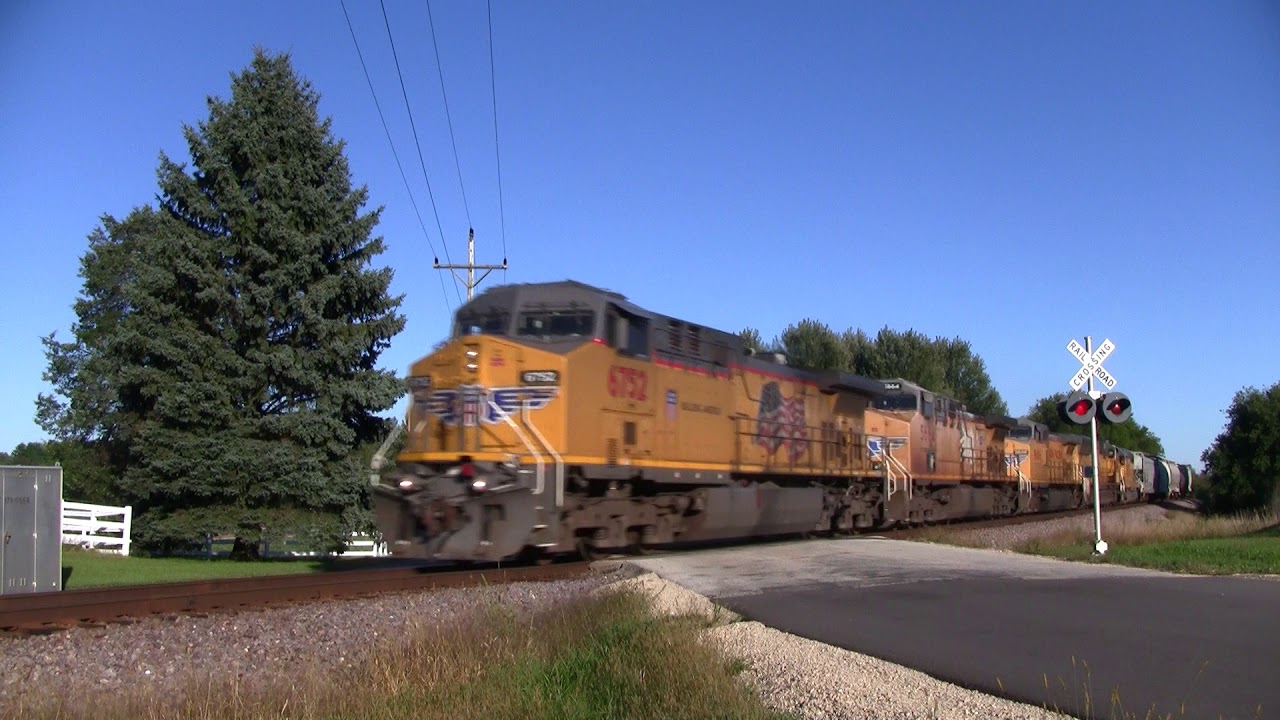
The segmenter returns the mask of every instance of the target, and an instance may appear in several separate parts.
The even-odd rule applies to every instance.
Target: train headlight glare
[[[403,490],[409,490],[414,488],[415,484],[413,480],[409,479],[402,479],[399,483],[399,487]]]
[[[486,480],[480,478],[473,481],[471,485],[472,489],[476,491],[483,491],[487,488],[487,484]]]

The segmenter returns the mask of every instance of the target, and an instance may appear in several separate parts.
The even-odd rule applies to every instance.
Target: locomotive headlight
[[[404,491],[408,491],[412,490],[416,487],[416,483],[412,480],[407,478],[399,481],[398,485],[400,489]]]
[[[482,478],[476,478],[471,484],[472,489],[477,492],[481,492],[487,489],[487,481]]]
[[[466,351],[465,354],[468,360],[466,364],[466,368],[473,373],[478,371],[478,365],[479,350],[473,347],[469,347]]]

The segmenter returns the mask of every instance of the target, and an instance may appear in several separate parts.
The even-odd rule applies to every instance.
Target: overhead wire
[[[498,133],[498,119],[496,105],[496,87],[494,63],[491,0],[487,0],[489,49],[491,82],[491,95],[493,111],[493,117],[495,144],[495,153],[497,165],[497,177],[499,196],[500,223],[504,262],[505,267],[507,258],[507,252],[505,232],[505,216],[503,199],[501,166]],[[503,272],[504,283],[506,281],[506,270],[504,266]]]
[[[426,4],[431,35],[437,66],[444,108],[449,130],[464,206],[469,228],[473,228],[460,166],[460,162],[446,93],[442,67],[432,16],[430,0]]]
[[[386,121],[378,99],[352,24],[345,5],[345,0],[339,0],[359,59],[374,101],[379,116],[394,157],[397,166],[409,196],[410,201],[419,224],[433,254],[437,255],[434,245],[426,228],[397,152]],[[442,277],[437,273],[440,278],[440,286],[445,303],[451,314],[452,309]]]
[[[431,187],[423,156],[406,89],[404,83],[403,76],[395,49],[394,42],[383,0],[380,3],[396,69],[410,121],[411,128],[421,167],[424,174],[438,229],[441,235],[448,264],[453,264],[448,252],[448,244],[445,238],[439,216],[438,210]],[[462,300],[456,279],[454,285],[460,305]]]

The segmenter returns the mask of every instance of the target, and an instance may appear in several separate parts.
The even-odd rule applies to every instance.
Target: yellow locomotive
[[[474,561],[639,549],[672,543],[818,532],[851,532],[894,525],[1078,507],[1089,498],[1087,439],[1051,435],[1042,427],[1006,416],[974,416],[958,402],[901,379],[878,380],[844,373],[791,368],[782,357],[755,354],[739,336],[638,307],[621,295],[573,281],[495,286],[458,309],[448,341],[410,367],[406,436],[394,484],[373,486],[378,527],[395,555]],[[1104,463],[1102,496],[1107,502],[1136,500],[1132,460],[1113,454]]]

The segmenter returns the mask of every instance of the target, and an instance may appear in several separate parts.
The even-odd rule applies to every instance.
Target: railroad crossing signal
[[[1127,421],[1131,414],[1131,403],[1125,394],[1115,392],[1099,393],[1094,390],[1093,381],[1095,377],[1111,392],[1117,384],[1116,379],[1102,367],[1102,363],[1115,349],[1115,344],[1107,338],[1094,352],[1091,337],[1086,336],[1086,346],[1081,346],[1074,338],[1068,343],[1067,349],[1081,364],[1081,368],[1074,374],[1069,382],[1072,391],[1058,407],[1059,414],[1067,423],[1090,426],[1095,534],[1095,552],[1100,555],[1107,552],[1107,542],[1102,541],[1098,479],[1099,473],[1097,424],[1100,418],[1105,423],[1119,423]],[[1082,393],[1081,388],[1087,381],[1089,390]]]
[[[1097,377],[1108,390],[1113,390],[1117,383],[1116,379],[1102,367],[1101,363],[1114,351],[1116,346],[1109,339],[1105,339],[1098,349],[1091,354],[1073,338],[1067,345],[1067,349],[1081,362],[1082,366],[1071,379],[1069,383],[1073,390],[1078,391],[1091,376]]]

